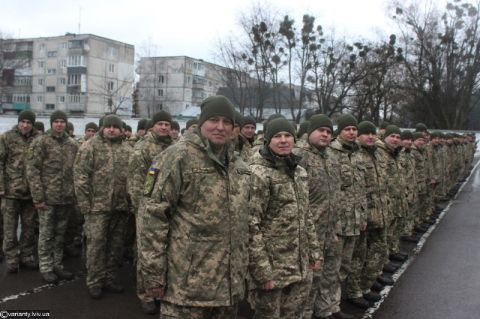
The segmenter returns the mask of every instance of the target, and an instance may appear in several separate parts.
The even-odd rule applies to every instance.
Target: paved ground
[[[446,208],[437,226],[432,230],[423,246],[404,245],[403,249],[408,250],[412,256],[403,270],[394,276],[401,275],[392,289],[383,292],[386,299],[365,314],[346,303],[341,307],[350,313],[354,313],[356,318],[397,319],[480,318],[480,265],[480,169],[477,169],[454,201],[445,204]],[[66,260],[67,267],[77,272],[75,279],[55,285],[45,285],[36,271],[22,270],[17,274],[12,275],[6,274],[4,263],[0,263],[0,318],[7,318],[2,311],[9,310],[49,310],[52,318],[87,319],[142,318],[154,318],[142,313],[135,295],[133,270],[131,263],[126,262],[120,271],[120,281],[126,288],[126,293],[117,295],[107,294],[99,301],[90,300],[84,282],[84,262],[80,257]],[[251,313],[245,304],[241,306],[239,319],[251,318]]]

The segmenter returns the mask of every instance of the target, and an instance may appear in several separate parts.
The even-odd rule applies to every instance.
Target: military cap
[[[352,126],[356,127],[358,126],[358,122],[357,120],[353,115],[349,114],[342,114],[337,120],[337,132],[339,133],[345,128],[349,126]]]
[[[286,118],[281,114],[276,113],[271,115],[270,115],[264,123],[263,126],[265,132],[267,129],[268,123],[273,120],[277,118]]]
[[[172,117],[170,113],[164,110],[161,110],[153,115],[152,120],[153,124],[158,123],[156,122],[162,121],[172,123]]]
[[[385,130],[384,137],[387,137],[392,134],[396,134],[400,135],[401,133],[400,129],[395,125],[388,125]]]
[[[309,121],[310,124],[308,130],[308,135],[309,135],[314,131],[319,128],[324,127],[329,127],[333,134],[333,124],[330,118],[327,116],[323,114],[316,114],[311,117]]]
[[[121,119],[117,116],[113,114],[109,114],[111,115],[106,115],[103,120],[103,127],[106,127],[113,126],[117,128],[122,129],[123,128],[123,124]]]
[[[413,139],[414,141],[421,138],[424,139],[425,139],[425,138],[422,132],[413,132]]]
[[[180,131],[180,126],[178,122],[176,121],[172,121],[171,124],[171,129],[174,130]]]
[[[34,112],[28,109],[20,112],[18,116],[18,122],[20,122],[23,120],[27,120],[31,122],[33,124],[35,124],[36,118],[36,116]]]
[[[382,121],[379,127],[381,129],[387,129],[385,128],[391,124],[387,121]]]
[[[423,123],[417,123],[415,129],[416,132],[424,132],[428,131],[427,126]]]
[[[147,126],[148,119],[143,118],[139,120],[137,124],[137,133],[138,131],[143,129],[144,131],[146,128],[146,124]]]
[[[276,134],[280,132],[289,132],[295,139],[295,131],[293,127],[288,120],[283,117],[281,117],[273,120],[269,122],[266,131],[265,136],[266,142],[267,140],[267,145],[269,144],[272,137]]]
[[[376,126],[371,122],[369,121],[363,121],[358,124],[358,135],[369,134],[377,134]]]
[[[126,125],[125,130],[129,132],[132,132],[132,127],[128,125]]]
[[[51,124],[56,120],[60,119],[66,121],[64,122],[68,122],[67,115],[66,113],[60,110],[57,110],[53,112],[50,117],[50,122]]]
[[[191,119],[186,122],[186,129],[187,129],[191,126],[197,124],[198,124],[198,119],[194,118],[195,119]]]
[[[90,129],[95,129],[93,130],[98,131],[98,126],[97,124],[93,122],[90,122],[86,124],[85,129],[85,130]]]
[[[303,134],[308,133],[309,129],[309,125],[310,123],[309,121],[305,121],[300,124],[297,134],[297,137],[300,138]]]
[[[41,130],[42,132],[45,131],[44,124],[43,122],[37,121],[33,124],[33,125],[36,130]]]
[[[236,126],[237,124],[239,127],[243,127],[243,115],[239,112],[235,110],[235,116],[234,120]]]
[[[413,140],[413,135],[411,131],[410,130],[406,130],[401,132],[401,138],[402,140],[407,139]]]
[[[74,130],[74,126],[72,122],[68,121],[66,127],[69,132],[71,130],[72,131]]]
[[[201,112],[199,120],[199,127],[207,120],[212,117],[217,116],[222,116],[234,122],[235,118],[235,110],[233,105],[229,99],[224,96],[220,95],[212,96],[205,99],[201,104]]]
[[[255,119],[251,116],[244,116],[243,119],[243,123],[242,127],[248,124],[254,125],[256,128],[256,123]]]

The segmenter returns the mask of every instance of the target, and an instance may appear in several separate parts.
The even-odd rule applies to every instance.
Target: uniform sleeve
[[[144,282],[147,289],[167,285],[166,277],[167,269],[167,238],[170,227],[170,216],[175,213],[176,204],[181,190],[182,176],[180,156],[176,156],[171,152],[159,154],[153,162],[160,163],[170,163],[167,165],[157,166],[153,166],[149,168],[143,189],[143,193],[145,200],[142,204],[138,212],[139,228],[139,260],[144,278]]]
[[[309,247],[309,258],[310,264],[323,259],[323,249],[319,248],[321,247],[318,240],[317,235],[316,229],[310,209],[307,209],[305,218],[307,231],[307,235]],[[323,236],[323,242],[325,237]]]
[[[261,228],[262,217],[267,208],[270,196],[270,188],[267,182],[253,172],[252,177],[252,193],[250,205],[251,205],[251,213],[249,217],[249,230],[250,234],[249,245],[249,257],[250,255],[249,265],[250,273],[256,284],[260,285],[274,279],[273,278],[273,273],[271,264]]]
[[[128,168],[129,172],[128,179],[128,191],[130,195],[135,212],[138,210],[141,197],[143,196],[143,188],[145,181],[145,177],[150,164],[145,158],[145,155],[140,146],[144,144],[141,143],[136,146],[129,159]]]
[[[93,172],[93,148],[91,147],[89,142],[82,145],[78,151],[75,159],[74,168],[74,181],[75,193],[77,198],[77,202],[80,209],[82,213],[86,213],[90,211],[92,203],[91,204],[92,193],[91,180]]]
[[[44,156],[43,147],[44,138],[36,138],[32,143],[27,152],[26,166],[27,180],[28,178],[31,193],[34,204],[43,203],[45,202],[45,198],[44,187],[42,184],[42,168]]]
[[[0,135],[0,192],[4,192],[6,191],[5,178],[5,165],[7,158],[7,149],[5,141],[5,135],[1,134],[3,135]]]

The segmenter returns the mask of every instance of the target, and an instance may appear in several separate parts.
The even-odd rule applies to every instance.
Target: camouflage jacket
[[[242,160],[235,155],[233,144],[229,145],[224,160],[220,160],[215,156],[208,143],[197,134],[185,134],[184,138],[161,153],[155,158],[145,181],[144,198],[138,213],[140,217],[139,258],[146,288],[166,287],[164,300],[178,305],[202,307],[230,306],[244,297],[248,262],[248,227],[250,170]]]
[[[427,162],[426,164],[427,158],[426,159],[427,154],[425,149],[420,149],[415,146],[412,146],[412,154],[414,158],[414,166],[417,186],[416,188],[419,195],[423,195],[427,193],[428,171]]]
[[[309,181],[309,209],[312,216],[315,227],[321,255],[322,258],[325,252],[331,251],[330,247],[336,239],[336,235],[341,231],[341,226],[339,212],[341,194],[340,187],[340,164],[332,160],[331,149],[327,148],[320,150],[308,144],[303,148],[299,148],[294,151],[301,157],[300,165],[306,169]]]
[[[78,149],[77,142],[75,141],[65,133],[59,136],[54,136],[53,131],[49,131],[34,140],[28,152],[27,159],[27,175],[29,182],[33,200],[35,204],[44,202],[48,205],[62,205],[75,203],[75,196],[73,178],[73,170],[74,160]]]
[[[340,164],[340,178],[341,198],[342,204],[339,210],[342,229],[339,234],[345,236],[354,236],[359,235],[362,227],[366,225],[367,214],[366,210],[367,206],[364,186],[365,180],[365,166],[362,164],[361,159],[358,155],[358,145],[355,143],[351,144],[344,142],[339,136],[330,145],[332,152],[333,160]]]
[[[128,164],[128,169],[129,173],[128,180],[128,187],[135,213],[138,209],[140,200],[143,195],[143,191],[145,180],[149,167],[151,167],[153,159],[162,151],[172,144],[172,140],[169,136],[163,137],[157,136],[150,132],[145,135],[143,139],[136,144],[131,155]]]
[[[239,135],[235,144],[236,151],[238,152],[243,161],[247,163],[250,161],[253,154],[253,143],[248,140],[247,138],[240,134]]]
[[[367,201],[367,225],[368,229],[379,228],[385,228],[388,224],[388,196],[384,189],[388,179],[387,176],[386,163],[381,159],[380,154],[376,146],[370,148],[361,146],[358,154],[365,167],[365,193]]]
[[[281,288],[295,282],[305,280],[311,273],[308,265],[320,259],[319,248],[312,216],[308,208],[308,177],[304,168],[291,161],[290,165],[275,156],[266,147],[253,156],[250,166],[253,175],[252,182],[252,196],[251,203],[252,215],[250,221],[250,272],[254,285],[258,287],[270,280],[274,280],[277,288]]]
[[[82,213],[90,213],[115,211],[128,211],[129,207],[127,191],[127,180],[128,170],[124,169],[127,164],[130,153],[130,147],[119,138],[111,140],[104,137],[101,131],[81,146],[75,160],[74,174],[75,180],[75,189],[79,207]]]
[[[418,187],[416,179],[415,168],[415,159],[412,153],[412,149],[403,148],[399,155],[399,161],[401,169],[401,173],[404,177],[405,181],[405,195],[409,206],[416,204],[418,191],[417,187]]]
[[[407,210],[407,200],[405,194],[406,183],[404,174],[402,171],[399,161],[399,149],[394,150],[384,143],[383,141],[377,140],[376,144],[381,158],[386,165],[386,172],[387,180],[386,187],[384,190],[388,195],[389,218],[397,217],[395,218],[405,217]]]
[[[26,158],[28,149],[33,140],[39,135],[34,128],[28,137],[21,134],[17,126],[0,136],[0,192],[4,192],[6,198],[25,199],[30,199],[31,196],[26,173]]]

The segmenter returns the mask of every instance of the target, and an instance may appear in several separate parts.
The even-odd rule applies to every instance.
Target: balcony
[[[4,111],[7,110],[24,111],[22,110],[30,109],[31,107],[30,103],[2,103],[2,107]]]
[[[81,103],[72,103],[68,102],[67,104],[66,102],[66,110],[70,112],[84,112],[85,110],[85,104],[80,102]]]

